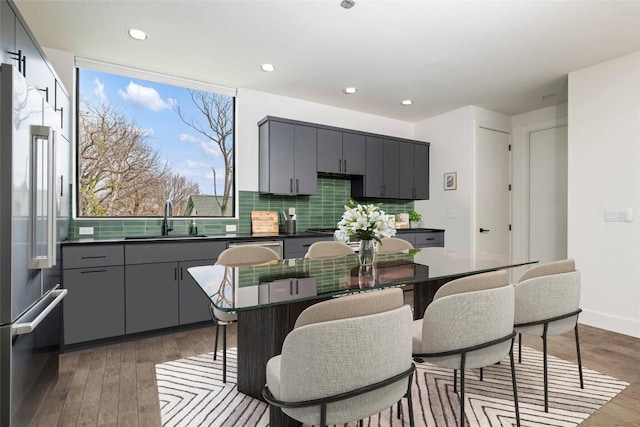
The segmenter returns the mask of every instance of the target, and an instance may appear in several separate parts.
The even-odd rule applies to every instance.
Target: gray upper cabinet
[[[357,197],[380,198],[391,198],[396,199],[400,198],[399,189],[399,148],[402,144],[398,141],[389,139],[366,136],[366,170],[363,187],[357,184],[352,186],[352,196]]]
[[[263,120],[259,125],[259,174],[260,180],[259,189],[261,193],[272,194],[297,195],[311,195],[317,192],[316,151],[316,128],[273,120]]]
[[[400,181],[399,192],[401,199],[429,199],[429,145],[417,143],[415,144],[407,143],[405,144],[400,144],[400,149],[399,153],[400,157],[399,166],[400,164],[399,177]]]
[[[303,122],[268,116],[259,122],[259,191],[264,194],[301,195],[315,194],[317,187],[317,173],[346,176],[351,180],[351,196],[355,198],[376,198],[406,200],[429,199],[429,144],[415,141]]]
[[[365,137],[362,135],[321,128],[317,129],[317,171],[321,173],[325,173],[347,175],[364,175],[365,171]]]

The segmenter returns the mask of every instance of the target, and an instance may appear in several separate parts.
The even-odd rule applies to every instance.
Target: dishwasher
[[[253,241],[233,242],[229,243],[228,247],[230,248],[239,246],[250,245],[261,246],[266,247],[275,251],[279,256],[281,260],[283,257],[283,240],[259,240],[257,241]]]

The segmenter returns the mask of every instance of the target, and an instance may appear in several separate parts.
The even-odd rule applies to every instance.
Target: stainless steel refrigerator
[[[57,380],[62,316],[62,301],[67,291],[60,289],[57,280],[56,251],[57,247],[56,214],[57,205],[60,201],[56,168],[56,138],[60,135],[56,130],[58,120],[55,110],[47,104],[38,88],[31,87],[13,65],[1,64],[0,70],[0,426],[25,426],[29,424],[48,389]]]

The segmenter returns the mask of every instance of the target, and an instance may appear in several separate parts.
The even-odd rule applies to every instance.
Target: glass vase
[[[376,248],[374,240],[360,240],[358,258],[359,256],[359,261],[361,265],[371,265],[374,263],[376,254]]]
[[[376,270],[373,264],[367,265],[360,265],[358,273],[358,282],[359,288],[363,289],[367,288],[371,288],[375,286],[376,278]]]

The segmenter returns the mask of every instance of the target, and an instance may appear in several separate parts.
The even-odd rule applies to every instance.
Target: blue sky
[[[213,194],[213,174],[210,167],[216,168],[218,195],[222,192],[224,181],[224,165],[222,156],[216,144],[183,123],[172,108],[173,102],[177,102],[186,117],[203,118],[202,114],[196,110],[185,88],[85,69],[80,69],[79,78],[79,91],[81,98],[91,102],[96,101],[106,102],[114,106],[139,128],[149,131],[147,142],[154,150],[158,151],[163,162],[168,162],[172,170],[199,184],[201,194]]]

